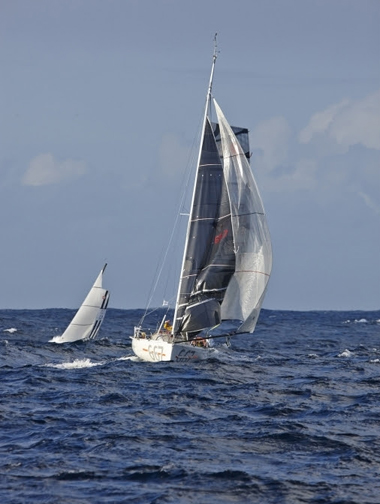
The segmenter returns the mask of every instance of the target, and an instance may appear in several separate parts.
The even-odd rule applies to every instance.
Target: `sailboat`
[[[96,279],[92,287],[70,323],[62,335],[54,337],[50,342],[59,343],[75,342],[73,341],[94,339],[98,333],[105,316],[109,300],[109,291],[102,287],[103,275],[107,265],[105,264]]]
[[[217,52],[215,41],[211,72],[207,93],[199,152],[180,275],[172,325],[163,320],[156,331],[148,335],[141,323],[135,327],[132,338],[132,349],[136,356],[143,360],[152,362],[165,361],[190,362],[210,357],[216,348],[209,344],[213,338],[212,330],[220,325],[222,321],[236,321],[237,329],[225,336],[229,338],[242,333],[254,333],[272,269],[272,247],[263,204],[249,162],[248,129],[230,126],[212,94],[212,88]],[[214,124],[210,118],[213,104],[218,121]]]

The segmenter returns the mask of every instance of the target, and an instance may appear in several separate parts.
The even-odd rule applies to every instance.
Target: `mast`
[[[205,131],[207,118],[211,100],[212,87],[214,74],[215,65],[217,57],[217,33],[214,34],[214,49],[211,69],[204,111],[200,143],[196,167],[197,167],[196,172],[190,209],[193,208],[195,197],[195,192],[197,184],[198,174],[198,169],[200,162],[202,150],[202,144]],[[175,334],[177,329],[178,329],[177,318],[178,305],[180,297],[181,279],[184,269],[186,257],[186,250],[189,239],[191,219],[191,210],[190,211],[188,221],[182,262],[179,281],[173,323],[173,335]]]

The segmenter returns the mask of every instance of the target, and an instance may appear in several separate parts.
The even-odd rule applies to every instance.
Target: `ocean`
[[[308,503],[380,503],[380,312],[298,312],[262,310],[255,334],[235,337],[228,348],[222,340],[216,341],[212,359],[191,364],[138,362],[132,355],[129,337],[142,314],[141,310],[109,310],[96,340],[60,345],[48,342],[62,332],[74,314],[74,310],[49,309],[45,310],[0,310],[0,503],[9,504],[149,503],[153,504]],[[151,315],[151,325],[162,317],[158,312]]]

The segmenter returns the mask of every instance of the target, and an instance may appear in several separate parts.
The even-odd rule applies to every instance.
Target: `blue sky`
[[[1,108],[0,159],[1,308],[78,307],[106,260],[105,286],[111,290],[111,308],[145,308],[160,260],[168,240],[177,210],[184,171],[189,162],[201,119],[212,57],[214,32],[218,32],[218,55],[213,92],[230,122],[250,128],[253,169],[267,212],[274,250],[274,267],[264,308],[306,310],[380,309],[380,57],[380,2],[376,0],[234,0],[101,0],[2,0],[0,7]],[[177,243],[169,253],[171,263],[182,260],[181,244]],[[160,293],[152,302],[162,304]]]

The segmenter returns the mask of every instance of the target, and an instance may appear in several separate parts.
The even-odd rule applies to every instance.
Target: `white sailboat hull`
[[[208,348],[193,346],[189,342],[179,343],[174,343],[168,342],[159,337],[157,339],[141,338],[135,336],[130,338],[132,339],[132,349],[136,356],[145,361],[150,362],[170,361],[177,362],[192,362],[207,359],[216,351],[214,348]]]

